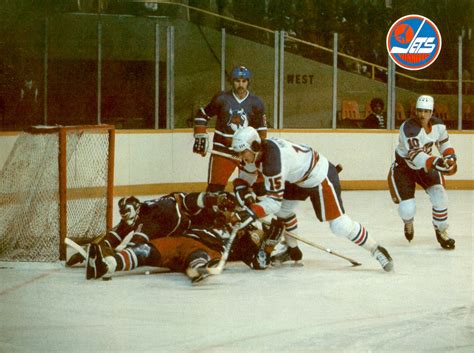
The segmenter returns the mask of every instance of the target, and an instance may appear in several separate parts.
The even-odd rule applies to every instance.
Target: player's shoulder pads
[[[441,125],[439,124],[443,125],[445,124],[442,119],[436,116],[432,116],[430,120],[430,123],[433,125]]]
[[[403,131],[406,137],[414,137],[418,135],[420,133],[421,127],[417,122],[415,119],[409,118],[411,119],[406,120],[403,125]]]
[[[281,153],[279,148],[276,143],[270,140],[266,140],[262,145],[263,154],[262,165],[262,170],[264,174],[268,176],[272,176],[277,175],[281,173]]]

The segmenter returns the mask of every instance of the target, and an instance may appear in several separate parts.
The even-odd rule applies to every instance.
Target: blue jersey
[[[211,117],[215,116],[217,117],[213,142],[213,150],[225,155],[234,156],[237,154],[230,150],[232,139],[234,132],[241,128],[248,126],[252,126],[259,132],[267,130],[266,119],[263,101],[258,97],[248,92],[244,99],[239,99],[232,91],[221,92],[214,96],[209,104],[204,108],[199,109],[195,121],[195,127],[206,127]]]

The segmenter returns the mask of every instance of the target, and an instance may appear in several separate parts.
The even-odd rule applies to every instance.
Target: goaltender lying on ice
[[[195,283],[210,275],[221,274],[226,261],[242,261],[253,269],[266,269],[271,264],[279,263],[291,260],[286,246],[274,247],[283,240],[284,224],[274,219],[271,223],[264,222],[260,224],[250,217],[248,208],[242,201],[240,189],[239,198],[228,192],[210,193],[206,192],[198,193],[175,192],[155,199],[140,201],[133,196],[120,199],[118,203],[121,221],[104,235],[93,240],[88,246],[86,253],[82,248],[68,260],[67,265],[72,266],[86,260],[86,279],[110,279],[116,271],[129,271],[141,266],[152,266],[168,268],[173,271],[185,273]],[[307,240],[287,231],[286,234],[317,248],[349,261],[356,266],[360,263]],[[244,194],[252,196],[252,190],[248,188]],[[68,242],[77,249],[78,245]]]

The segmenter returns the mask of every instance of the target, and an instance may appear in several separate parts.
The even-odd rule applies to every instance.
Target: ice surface
[[[363,266],[353,267],[347,261],[302,244],[304,267],[294,267],[287,264],[264,271],[253,271],[240,263],[230,263],[220,276],[212,276],[194,287],[183,274],[148,268],[115,276],[112,281],[86,281],[84,268],[65,268],[60,264],[0,263],[0,352],[253,352],[474,352],[473,293],[473,217],[474,191],[448,191],[449,203],[450,234],[456,241],[456,248],[453,252],[441,249],[436,240],[431,222],[431,208],[427,195],[417,190],[417,215],[415,219],[415,238],[410,244],[405,240],[401,221],[387,191],[345,191],[343,197],[347,214],[367,227],[371,235],[390,252],[395,262],[395,273],[385,273],[369,253],[346,240],[332,235],[327,224],[317,222],[309,202],[302,203],[298,211],[299,235],[361,262]]]

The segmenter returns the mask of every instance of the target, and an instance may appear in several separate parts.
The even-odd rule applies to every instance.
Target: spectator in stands
[[[370,129],[386,129],[386,118],[383,112],[384,108],[384,101],[380,98],[373,98],[370,103],[370,105],[372,112],[370,115],[368,115],[364,121],[363,127]]]
[[[348,38],[346,41],[342,40],[341,41],[343,44],[341,51],[346,54],[352,57],[352,58],[343,57],[341,61],[344,68],[349,71],[354,73],[361,74],[363,73],[362,65],[360,61],[356,60],[361,58],[360,53],[359,46],[355,42],[354,38]]]
[[[27,72],[24,77],[22,84],[20,88],[18,104],[17,103],[16,111],[17,119],[22,122],[22,126],[27,126],[36,124],[40,122],[40,113],[41,113],[39,97],[39,88],[38,83],[34,76],[31,72]]]
[[[298,18],[298,14],[296,11],[296,5],[292,2],[287,1],[283,0],[270,0],[268,4],[268,8],[267,10],[269,23],[273,29],[278,30],[282,30],[288,33],[289,36],[296,36],[295,26],[295,22]]]
[[[387,50],[385,47],[385,38],[386,34],[379,30],[376,30],[373,34],[373,40],[368,47],[366,52],[364,53],[365,57],[368,62],[376,64],[382,67],[387,67]],[[387,83],[387,71],[379,67],[374,67],[374,78],[382,81]]]
[[[238,20],[249,24],[261,26],[265,26],[266,20],[266,14],[265,1],[244,0],[232,1],[232,6],[234,17]],[[263,40],[267,41],[266,33],[247,26],[240,26],[238,32],[246,38],[257,41]]]
[[[459,83],[451,81],[458,81],[458,69],[449,68],[446,72],[446,80],[449,80],[444,85],[444,90],[441,92],[448,94],[454,94],[457,92],[458,84]],[[471,81],[471,73],[465,68],[463,68],[462,77],[463,81]],[[470,91],[471,83],[465,82],[463,84],[463,91],[462,89],[463,94],[468,95]]]

